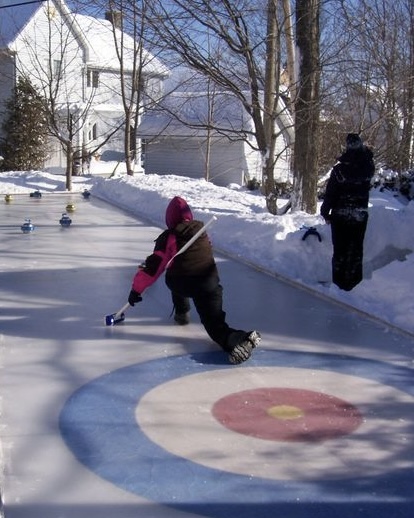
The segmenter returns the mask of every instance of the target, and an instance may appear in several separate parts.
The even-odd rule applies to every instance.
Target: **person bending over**
[[[203,227],[203,223],[194,219],[190,208],[183,198],[176,196],[169,203],[166,210],[165,218],[167,229],[160,234],[156,240],[153,252],[139,268],[134,277],[128,301],[131,306],[142,300],[142,293],[160,277],[165,270],[165,282],[171,293],[174,306],[174,319],[177,324],[184,325],[189,324],[190,300],[192,300],[203,326],[212,340],[228,353],[230,363],[237,364],[246,361],[260,341],[261,337],[259,331],[246,331],[231,328],[226,321],[226,315],[222,307],[222,299],[223,291],[209,238],[205,232],[183,252],[174,257],[177,252]]]

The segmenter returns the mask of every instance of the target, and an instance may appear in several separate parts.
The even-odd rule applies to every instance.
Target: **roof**
[[[61,13],[70,17],[74,22],[72,26],[81,46],[85,49],[86,60],[89,65],[97,65],[100,69],[119,70],[119,61],[114,43],[114,36],[112,23],[104,19],[98,19],[91,16],[73,13],[69,9],[63,0],[49,0],[49,3],[53,3]],[[0,48],[12,48],[13,42],[29,21],[46,2],[31,0],[0,0]],[[149,74],[167,76],[169,71],[160,61],[148,52],[144,51],[143,55],[145,72]],[[125,33],[122,38],[125,59],[124,67],[127,72],[132,70],[133,54],[137,44],[132,37]],[[121,30],[115,29],[117,41],[121,40]]]
[[[216,137],[224,134],[228,136],[238,138],[243,133],[248,138],[253,136],[254,131],[253,122],[239,98],[233,92],[217,92],[211,95],[204,92],[174,92],[161,101],[157,109],[150,110],[143,115],[141,124],[138,129],[138,134],[143,138],[148,138],[159,135],[177,137],[204,137],[207,133],[206,127],[209,125],[214,128],[211,135]],[[279,98],[278,126],[284,134],[285,139],[289,142],[293,142],[293,121],[282,99]]]
[[[97,64],[101,68],[112,69],[114,70],[119,69],[119,60],[114,42],[114,30],[111,22],[104,19],[98,19],[91,16],[78,14],[74,14],[74,18],[77,23],[89,49],[89,64]],[[125,71],[131,71],[134,56],[134,52],[136,52],[137,44],[132,37],[125,33],[123,35],[119,29],[115,29],[116,41],[121,41],[121,34],[124,57],[124,65]],[[156,58],[151,54],[144,50],[143,57],[145,72],[155,74],[164,75],[168,75],[168,69]]]
[[[209,97],[206,92],[175,92],[166,97],[160,104],[162,111],[152,110],[145,113],[138,129],[139,136],[148,137],[160,134],[178,137],[203,136],[207,133],[206,125],[214,126],[213,137],[221,134],[236,135],[241,132],[252,133],[251,121],[241,103],[232,93],[226,92],[217,93]]]

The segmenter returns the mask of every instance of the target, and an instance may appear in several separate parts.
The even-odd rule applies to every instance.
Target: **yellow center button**
[[[268,415],[274,418],[282,420],[288,420],[297,419],[303,417],[304,413],[301,409],[295,406],[285,405],[279,405],[271,407],[266,411]]]

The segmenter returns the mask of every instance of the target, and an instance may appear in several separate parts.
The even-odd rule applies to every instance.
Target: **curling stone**
[[[91,194],[89,190],[85,189],[82,194],[82,195],[84,199],[88,199],[89,198]]]
[[[74,212],[76,209],[75,205],[71,203],[69,203],[66,207],[66,211],[69,212]]]
[[[10,194],[6,194],[5,197],[5,202],[8,203],[12,201],[13,200],[13,196]]]
[[[32,224],[30,219],[26,219],[24,223],[22,224],[21,229],[24,234],[28,234],[32,232],[33,232],[34,228],[33,224]]]
[[[30,197],[35,198],[40,198],[42,197],[42,193],[38,190],[35,191],[30,193]]]
[[[65,213],[63,213],[61,218],[59,221],[60,225],[63,227],[68,227],[71,225],[72,221],[70,217]]]

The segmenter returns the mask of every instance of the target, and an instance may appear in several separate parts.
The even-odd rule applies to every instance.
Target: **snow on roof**
[[[250,133],[252,129],[252,122],[239,99],[233,94],[229,92],[222,92],[209,95],[205,92],[174,92],[166,97],[159,105],[163,111],[151,110],[144,114],[138,130],[139,136],[148,137],[160,134],[174,136],[200,136],[206,134],[206,125],[214,126],[214,134],[223,133],[236,135],[242,132]]]
[[[124,58],[124,63],[125,71],[133,71],[134,52],[137,53],[137,44],[132,37],[125,33],[124,34],[118,29],[114,30],[111,22],[104,19],[98,19],[88,15],[74,14],[74,18],[78,25],[89,48],[89,65],[96,64],[99,68],[103,68],[115,70],[119,69],[119,59],[115,42],[121,42],[122,35],[122,50]],[[165,76],[169,73],[167,68],[161,62],[149,52],[144,50],[143,55],[144,68],[146,73]]]
[[[217,92],[213,94],[205,92],[180,92],[170,93],[164,100],[159,103],[159,108],[146,112],[138,129],[138,133],[142,138],[160,135],[180,137],[199,136],[205,136],[207,132],[206,126],[213,127],[212,136],[218,136],[224,134],[238,138],[244,133],[245,138],[253,137],[253,122],[240,99],[233,92]],[[287,142],[291,142],[293,138],[293,121],[283,100],[279,98],[279,107],[278,124]],[[247,97],[248,92],[244,92]]]
[[[74,21],[73,28],[79,39],[79,44],[87,47],[88,64],[109,70],[119,70],[119,65],[114,38],[114,33],[112,23],[104,19],[98,19],[91,16],[72,13],[63,0],[48,0],[55,4],[62,14],[72,17]],[[14,41],[16,37],[24,28],[28,22],[46,2],[36,2],[28,0],[32,3],[21,3],[25,0],[0,0],[0,48],[6,48]],[[144,50],[143,56],[145,74],[167,76],[170,71],[155,57],[150,53]],[[125,72],[132,71],[134,50],[137,45],[132,37],[125,33],[122,36]],[[115,33],[117,42],[121,41],[121,31],[116,28]]]

